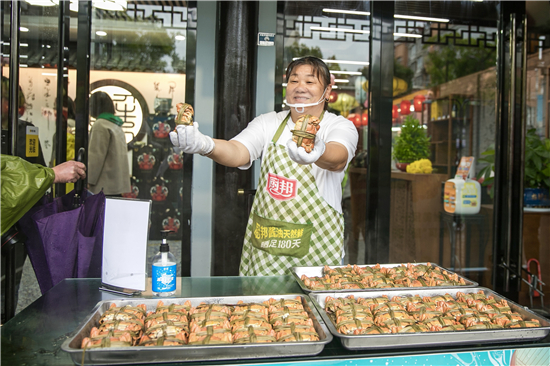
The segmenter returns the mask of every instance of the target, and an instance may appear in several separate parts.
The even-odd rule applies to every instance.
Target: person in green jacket
[[[33,164],[19,157],[1,154],[0,159],[1,170],[0,179],[1,188],[0,204],[2,244],[2,263],[1,267],[2,277],[1,295],[2,301],[2,323],[7,319],[5,288],[6,268],[9,243],[13,240],[20,240],[17,229],[12,229],[24,214],[34,206],[51,186],[56,183],[73,183],[86,177],[86,167],[82,162],[68,161],[51,168],[38,164]],[[15,250],[12,258],[15,269],[14,278],[15,290],[13,304],[17,304],[19,283],[20,283],[24,264],[27,256],[26,251],[17,245],[12,249]]]
[[[0,161],[1,165],[1,195],[0,199],[1,219],[1,233],[2,235],[12,226],[31,208],[35,205],[53,183],[73,183],[86,177],[86,167],[83,163],[74,161],[68,161],[51,168],[46,167],[39,164],[32,164],[19,157],[7,155],[1,155]]]

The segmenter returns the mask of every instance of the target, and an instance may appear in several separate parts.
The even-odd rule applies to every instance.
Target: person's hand
[[[198,128],[199,126],[197,122],[194,122],[192,126],[182,125],[178,125],[175,131],[170,132],[170,139],[173,145],[181,151],[189,154],[193,154],[197,153],[203,155],[210,154],[214,148],[215,144],[212,138],[201,133]]]
[[[55,176],[53,183],[74,183],[80,179],[84,179],[86,176],[86,167],[83,163],[72,160],[55,166],[53,168]]]
[[[287,141],[286,145],[288,153],[291,159],[297,163],[302,165],[306,165],[315,163],[324,153],[326,148],[325,144],[323,140],[316,136],[313,150],[308,154],[303,147],[297,147],[296,142],[291,139]]]

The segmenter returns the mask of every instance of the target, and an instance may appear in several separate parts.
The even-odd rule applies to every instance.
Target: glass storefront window
[[[390,262],[435,262],[489,286],[492,266],[493,204],[488,158],[497,132],[496,90],[497,74],[496,65],[498,2],[427,2],[395,1],[392,131],[395,145],[401,137],[406,119],[415,119],[428,139],[426,158],[433,169],[431,174],[400,171],[397,163],[413,163],[394,156],[391,175]],[[106,92],[114,102],[116,116],[122,119],[128,153],[131,187],[126,197],[153,199],[151,241],[158,243],[161,229],[174,229],[170,239],[181,239],[182,211],[182,171],[186,157],[173,153],[167,134],[174,126],[175,105],[186,100],[188,19],[195,17],[183,2],[131,2],[121,11],[92,8],[90,93]],[[328,64],[334,78],[329,110],[351,120],[359,133],[358,149],[343,182],[343,204],[346,226],[344,263],[363,263],[370,250],[366,243],[367,137],[369,118],[369,79],[370,2],[278,2],[284,14],[283,21],[278,23],[277,37],[282,36],[283,46],[277,45],[276,74],[277,110],[286,109],[284,97],[285,68],[294,58],[306,55],[318,56]],[[43,7],[22,2],[20,84],[27,101],[27,109],[22,117],[38,127],[46,164],[52,164],[55,128],[54,111],[57,81],[55,65],[58,59],[58,6]],[[549,137],[548,117],[550,113],[548,50],[550,37],[544,25],[547,16],[528,29],[526,123],[541,139]],[[474,157],[471,177],[484,181],[469,204],[481,206],[476,213],[452,214],[445,211],[444,183],[455,176],[458,164],[463,157]],[[76,12],[71,12],[67,95],[74,100],[76,96]],[[9,53],[9,41],[4,40],[3,53]],[[541,10],[533,10],[528,14],[548,14]],[[2,75],[9,75],[4,59]],[[525,261],[536,255],[525,252]]]
[[[58,6],[33,6],[26,2],[21,2],[19,45],[20,58],[19,63],[19,83],[24,100],[20,97],[20,120],[33,124],[38,130],[38,135],[42,158],[38,161],[33,161],[46,165],[52,165],[53,137],[56,131],[55,114],[55,106],[57,91],[57,66],[59,54],[58,47]],[[2,56],[2,77],[9,77],[9,57]],[[10,55],[10,42],[8,38],[3,43],[3,52],[6,56]],[[3,12],[3,16],[8,18],[4,25],[9,25],[9,19],[10,11]],[[18,146],[22,144],[26,136],[22,135],[19,139]],[[11,34],[7,28],[3,33],[7,38]]]
[[[487,187],[477,184],[477,172],[487,164],[479,160],[484,157],[482,153],[494,144],[496,123],[495,103],[496,87],[496,48],[497,14],[495,3],[484,2],[482,6],[457,2],[453,3],[435,2],[427,3],[397,2],[395,12],[394,44],[395,48],[393,116],[392,125],[393,141],[392,152],[390,238],[390,263],[398,263],[415,261],[436,263],[486,286],[490,286],[492,219],[492,198]],[[461,158],[474,157],[474,162],[467,180],[454,181]]]
[[[526,130],[524,164],[525,168],[524,185],[523,242],[523,270],[522,277],[537,288],[530,287],[526,282],[522,283],[519,299],[522,304],[537,308],[543,305],[542,298],[536,289],[547,290],[550,276],[550,250],[547,239],[550,235],[550,198],[545,201],[545,193],[550,187],[550,36],[550,30],[547,25],[550,12],[550,4],[528,0],[526,7],[528,18],[526,80],[525,114]],[[546,286],[535,283],[535,275],[539,279],[546,280]]]
[[[181,3],[168,1],[160,5],[148,3],[129,2],[126,11],[112,11],[94,8],[92,12],[90,94],[106,92],[114,102],[115,116],[120,118],[128,147],[128,161],[131,178],[131,192],[121,192],[124,197],[152,200],[149,235],[149,257],[158,250],[162,230],[172,230],[168,237],[171,242],[171,250],[179,260],[181,256],[181,245],[183,226],[182,214],[184,202],[184,154],[175,152],[169,138],[169,132],[175,129],[176,104],[186,101],[186,76],[188,8]],[[93,131],[95,118],[91,115],[89,128]],[[178,264],[178,274],[181,269]]]
[[[342,203],[345,221],[345,263],[358,263],[358,244],[362,237],[359,223],[364,221],[365,215],[364,210],[365,190],[361,185],[365,181],[358,172],[366,171],[366,155],[368,123],[368,81],[370,21],[370,2],[346,2],[317,3],[285,2],[283,68],[296,58],[311,55],[323,59],[331,71],[333,88],[329,99],[328,110],[333,113],[344,116],[353,122],[359,132],[359,141],[356,156],[352,161],[342,184],[343,192]],[[283,100],[282,108],[286,107]]]
[[[162,5],[129,1],[126,8],[115,10],[102,9],[93,4],[91,21],[90,94],[105,92],[113,101],[115,116],[121,119],[127,148],[127,164],[130,176],[127,191],[105,192],[131,198],[153,200],[150,233],[150,239],[157,245],[161,238],[160,230],[171,230],[169,239],[181,244],[182,236],[182,207],[185,200],[190,201],[188,191],[183,189],[184,156],[173,151],[168,134],[175,126],[176,104],[186,101],[186,77],[188,8],[180,1],[162,3]],[[19,78],[21,89],[26,101],[26,108],[20,118],[37,126],[44,160],[39,162],[47,166],[55,166],[56,128],[57,65],[59,58],[59,20],[60,6],[58,2],[38,3],[21,1],[20,55]],[[78,8],[73,3],[69,14],[68,67],[65,73],[68,80],[68,88],[63,94],[68,96],[70,106],[67,112],[67,160],[74,159],[75,109],[77,64]],[[3,54],[9,55],[9,3],[5,2],[3,38]],[[2,57],[2,76],[9,76],[9,57]],[[94,125],[95,117],[90,117],[89,130]],[[196,11],[190,16],[196,23]],[[92,174],[89,161],[88,177]],[[71,184],[66,191],[74,189]]]

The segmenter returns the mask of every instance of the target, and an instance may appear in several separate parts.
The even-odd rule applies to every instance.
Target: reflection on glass
[[[544,304],[543,297],[535,290],[540,289],[547,294],[550,276],[550,248],[548,244],[548,238],[550,234],[550,196],[548,199],[546,193],[550,186],[550,81],[550,31],[548,27],[550,16],[550,4],[542,2],[528,1],[526,7],[528,19],[527,48],[525,114],[526,130],[524,164],[524,200],[522,257],[524,262],[522,277],[534,287],[529,286],[523,281],[519,297],[520,303],[536,309],[542,309]],[[544,316],[548,316],[548,304],[546,304]],[[543,281],[546,285],[541,285],[539,280]]]
[[[181,257],[181,215],[183,204],[183,179],[184,157],[182,153],[175,152],[169,139],[169,132],[175,128],[176,103],[185,102],[186,72],[186,56],[188,9],[179,2],[166,1],[161,5],[139,2],[110,2],[115,4],[109,4],[93,1],[90,85],[90,93],[101,91],[108,93],[115,105],[115,116],[121,119],[128,146],[128,156],[131,184],[130,191],[122,194],[126,198],[148,199],[152,201],[149,239],[157,243],[161,238],[161,230],[172,230],[168,240],[178,240],[170,246],[177,259]],[[121,5],[118,10],[111,9],[106,10],[105,5]],[[91,127],[95,118],[90,118]]]
[[[445,182],[454,178],[462,158],[473,157],[475,162],[470,168],[469,179],[477,179],[477,172],[487,164],[480,161],[483,152],[494,143],[496,123],[495,104],[496,76],[496,11],[493,4],[487,4],[485,9],[472,19],[471,6],[464,3],[445,4],[441,2],[427,3],[402,2],[396,5],[394,36],[394,80],[392,120],[393,128],[390,235],[390,263],[417,262],[432,262],[486,285],[490,285],[491,254],[490,245],[492,210],[492,201],[487,189],[474,182],[452,181],[443,190]],[[481,13],[493,15],[481,19]],[[406,32],[410,36],[396,36]]]
[[[55,3],[48,6],[29,5],[21,6],[20,31],[20,58],[19,83],[24,96],[25,102],[24,114],[21,115],[21,120],[31,123],[38,128],[38,137],[43,157],[40,163],[52,166],[54,162],[51,158],[53,152],[54,136],[56,131],[55,116],[55,102],[57,90],[58,34],[58,7]],[[3,45],[5,53],[9,53],[9,41]],[[3,64],[3,75],[8,75],[7,65]],[[9,36],[9,32],[5,33]]]
[[[328,110],[333,113],[344,116],[353,122],[359,134],[359,140],[356,156],[351,162],[346,172],[342,186],[342,206],[345,224],[344,237],[345,263],[362,263],[358,257],[360,241],[364,239],[365,233],[360,224],[365,222],[364,204],[366,197],[366,190],[360,186],[365,181],[366,167],[366,150],[368,118],[368,76],[369,54],[368,43],[370,32],[369,2],[344,2],[332,3],[330,8],[323,8],[322,4],[314,5],[310,2],[306,6],[297,2],[285,2],[284,66],[292,60],[309,54],[323,59],[330,69],[333,88],[329,98]]]

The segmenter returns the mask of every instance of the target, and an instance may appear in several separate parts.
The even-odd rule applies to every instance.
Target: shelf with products
[[[451,178],[455,173],[457,164],[462,156],[471,156],[472,152],[472,124],[473,110],[469,102],[471,97],[464,95],[451,95],[434,99],[430,104],[426,103],[426,113],[422,113],[423,119],[423,124],[427,126],[427,133],[431,140],[431,155],[430,159],[440,174],[446,174]]]

